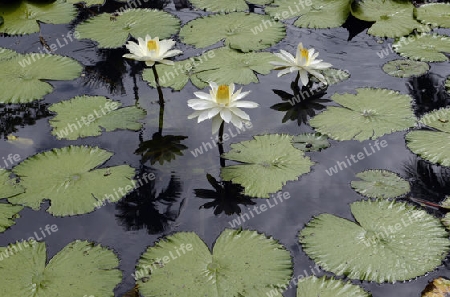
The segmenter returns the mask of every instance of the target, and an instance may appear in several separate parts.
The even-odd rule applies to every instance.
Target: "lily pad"
[[[209,51],[208,53],[198,57],[194,57],[181,61],[175,61],[174,65],[156,64],[156,68],[159,79],[160,87],[169,87],[175,90],[182,90],[189,80],[197,87],[200,89],[204,88],[209,84],[201,80],[196,76],[197,67],[209,59],[215,57],[215,51]],[[148,82],[151,87],[156,87],[153,71],[150,67],[143,70],[143,79]]]
[[[286,0],[275,0],[272,6],[265,7],[265,12],[276,19],[289,19],[299,17],[294,23],[295,26],[309,28],[331,28],[338,27],[344,24],[350,12],[350,0],[314,0],[310,1]]]
[[[27,296],[34,296],[38,297],[51,296],[113,296],[113,289],[121,282],[122,274],[118,267],[119,262],[117,256],[110,250],[90,242],[76,240],[66,246],[46,264],[47,256],[46,246],[44,242],[26,241],[13,244],[8,248],[0,248],[0,252],[4,257],[7,249],[11,252],[18,251],[1,261],[0,271],[2,275],[0,282],[4,295],[12,297]]]
[[[25,191],[24,190],[20,185],[19,186],[15,178],[10,178],[11,172],[12,171],[1,169],[0,172],[0,199],[3,198],[8,198],[21,193]]]
[[[152,37],[158,36],[161,39],[167,38],[174,34],[178,31],[180,25],[180,21],[169,13],[163,11],[148,9],[128,9],[113,17],[110,13],[102,13],[78,25],[75,30],[80,34],[76,38],[83,39],[91,39],[97,42],[99,48],[118,48],[124,45],[131,35],[135,38],[144,37],[148,34]]]
[[[0,87],[2,91],[0,95],[0,103],[27,103],[32,101],[41,99],[47,94],[53,92],[53,87],[48,83],[41,80],[71,80],[78,77],[81,73],[82,67],[78,62],[70,58],[57,55],[30,53],[25,55],[16,53],[10,50],[5,50],[0,53],[0,67],[2,70],[0,73]]]
[[[221,176],[223,180],[228,181],[242,185],[245,189],[244,194],[252,197],[269,198],[269,194],[277,192],[290,180],[296,180],[301,175],[310,172],[311,168],[314,163],[300,150],[296,149],[292,144],[292,136],[275,134],[267,134],[269,135],[255,136],[253,140],[232,144],[230,151],[222,155],[223,158],[243,163],[244,164],[228,166],[221,169]]]
[[[300,241],[305,252],[319,265],[324,269],[332,272],[339,276],[344,275],[351,279],[356,279],[379,282],[392,282],[407,280],[415,278],[433,270],[442,263],[450,249],[449,234],[443,227],[439,220],[426,212],[409,204],[386,200],[365,200],[351,203],[351,210],[356,222],[351,221],[328,214],[322,214],[312,219],[300,233]]]
[[[428,284],[422,293],[421,297],[445,297],[450,295],[450,280],[440,277],[433,280],[433,281]]]
[[[6,229],[15,224],[15,219],[20,218],[19,212],[23,209],[23,206],[7,204],[8,203],[0,203],[0,232],[4,232]]]
[[[105,0],[66,0],[67,2],[75,4],[80,3],[85,3],[86,6],[101,5],[103,5],[105,2]]]
[[[196,77],[203,81],[213,81],[219,84],[227,84],[234,83],[242,85],[259,82],[255,72],[264,75],[269,74],[273,67],[269,62],[274,60],[273,54],[265,52],[255,53],[240,53],[234,50],[226,48],[220,48],[222,49],[212,50],[215,54],[213,58],[208,60],[196,67]]]
[[[352,14],[357,18],[364,21],[375,22],[368,31],[369,34],[381,37],[399,37],[410,34],[413,30],[417,29],[422,32],[428,32],[429,28],[421,24],[414,19],[414,6],[410,1],[404,0],[365,0],[361,1],[355,1],[352,5]]]
[[[113,131],[119,129],[125,129],[137,131],[143,126],[137,121],[144,119],[147,113],[144,110],[134,106],[119,108],[122,104],[119,102],[108,99],[102,96],[78,96],[71,99],[54,104],[48,108],[51,111],[57,113],[55,117],[49,121],[53,129],[51,133],[59,139],[63,139],[75,140],[81,137],[96,136],[101,135],[102,128],[106,131]]]
[[[284,24],[274,20],[268,16],[253,13],[235,12],[228,14],[218,14],[196,19],[185,24],[180,31],[180,37],[185,43],[193,45],[198,48],[206,47],[215,44],[221,40],[225,40],[225,44],[231,48],[246,52],[259,50],[267,48],[281,41],[286,35],[286,30]],[[266,24],[266,29],[263,24]]]
[[[294,147],[301,150],[306,152],[313,151],[321,151],[321,150],[329,147],[330,145],[329,140],[328,142],[328,137],[319,133],[303,133],[292,138],[292,143]]]
[[[107,199],[117,201],[133,189],[134,182],[132,178],[135,174],[133,168],[127,165],[123,165],[99,169],[94,169],[108,160],[113,154],[97,147],[70,146],[37,154],[23,161],[12,170],[20,179],[20,184],[27,191],[7,199],[14,204],[21,204],[37,210],[44,199],[49,199],[51,204],[47,211],[56,216],[67,216],[87,213],[93,211],[97,201]]]
[[[334,94],[331,98],[343,107],[329,107],[323,112],[310,120],[310,125],[316,128],[317,131],[328,136],[333,139],[338,140],[357,140],[362,141],[370,139],[375,139],[386,134],[398,131],[402,131],[414,126],[416,122],[411,106],[411,97],[389,89],[357,88],[357,94]]]
[[[359,286],[351,284],[350,282],[344,282],[344,281],[326,277],[322,277],[318,278],[314,276],[311,276],[304,279],[298,284],[297,293],[297,297],[315,296],[326,297],[368,297],[372,296]]]
[[[408,147],[412,152],[421,156],[422,158],[434,163],[440,164],[444,166],[450,166],[450,152],[448,148],[450,137],[450,107],[449,107],[436,110],[426,114],[420,119],[420,123],[435,129],[437,131],[421,130],[411,131],[406,136],[406,142]]]
[[[4,19],[4,23],[0,27],[0,32],[10,34],[28,34],[35,33],[40,31],[39,22],[54,24],[62,24],[69,23],[77,14],[76,8],[70,3],[63,0],[58,0],[48,3],[41,3],[33,1],[28,1],[24,0],[20,1],[2,2],[0,9],[0,13]]]
[[[410,59],[428,62],[441,62],[448,61],[448,59],[444,53],[450,53],[450,37],[445,36],[436,34],[421,34],[407,37],[403,37],[393,43],[393,48],[398,54],[402,56]]]
[[[339,69],[333,68],[329,68],[322,70],[318,70],[318,72],[322,74],[328,86],[333,85],[346,80],[350,78],[350,73],[346,70]],[[321,82],[317,77],[313,76],[311,78],[312,81],[319,83]]]
[[[136,268],[135,277],[141,293],[144,297],[157,296],[178,296],[182,291],[184,296],[240,296],[257,297],[266,296],[267,293],[288,283],[292,274],[292,263],[289,252],[275,240],[255,231],[225,229],[216,241],[212,255],[204,242],[194,232],[179,232],[160,241],[153,247],[149,247],[146,252],[142,255]]]
[[[356,174],[356,177],[361,179],[363,181],[352,181],[351,185],[353,189],[360,194],[370,198],[378,198],[382,199],[395,198],[403,195],[411,191],[409,182],[392,172],[385,170],[367,170]]]
[[[450,4],[446,3],[428,3],[430,4],[425,4],[416,9],[416,18],[423,23],[432,25],[438,27],[450,28]]]
[[[387,63],[383,65],[383,71],[391,76],[404,78],[414,76],[419,76],[425,74],[430,68],[428,64],[420,61],[404,60],[398,59],[400,60],[394,60]]]
[[[202,9],[207,11],[218,12],[226,12],[241,11],[245,11],[249,9],[248,5],[247,5],[246,1],[242,0],[191,0],[192,5],[197,8]],[[274,0],[251,0],[247,2],[252,4],[265,5],[269,4]]]

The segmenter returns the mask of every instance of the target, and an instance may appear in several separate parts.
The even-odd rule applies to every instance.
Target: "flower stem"
[[[298,71],[294,84],[296,85],[294,86],[298,86],[298,84],[300,77],[300,72]]]
[[[223,120],[219,129],[218,140],[218,145],[220,157],[220,163],[221,167],[225,167],[225,159],[222,158],[222,154],[224,153],[223,144],[223,138],[224,126],[225,122]]]
[[[155,63],[152,67],[153,72],[157,89],[159,97],[159,103],[161,106],[164,105],[164,99],[161,87],[159,81],[159,77],[156,70],[156,65]]]

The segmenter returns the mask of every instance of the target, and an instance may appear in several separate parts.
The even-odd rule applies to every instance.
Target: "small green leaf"
[[[365,200],[351,203],[351,210],[356,222],[354,222],[328,214],[322,214],[312,219],[300,233],[300,240],[303,250],[322,268],[339,276],[344,275],[351,279],[356,279],[379,282],[392,282],[408,280],[426,274],[442,264],[450,249],[449,234],[443,227],[439,219],[416,207],[409,204],[386,200]]]
[[[273,54],[265,52],[255,53],[240,53],[234,50],[226,48],[220,48],[220,49],[208,51],[206,54],[210,55],[210,52],[214,51],[214,57],[197,66],[195,70],[195,76],[202,81],[207,82],[212,81],[218,84],[227,84],[234,83],[242,85],[259,82],[255,72],[264,75],[269,74],[273,67],[269,62],[277,59]]]
[[[319,133],[303,133],[292,138],[292,142],[294,147],[301,150],[306,152],[313,151],[321,151],[321,150],[329,147],[330,145],[329,140],[328,142],[328,137]]]
[[[21,193],[25,191],[24,190],[17,182],[15,178],[14,179],[10,178],[11,172],[12,171],[1,169],[0,170],[0,199],[3,198],[8,198]]]
[[[43,54],[34,53],[22,55],[9,50],[3,50],[0,54],[0,67],[2,70],[0,73],[0,87],[2,91],[0,95],[0,103],[27,103],[32,101],[41,99],[47,94],[53,91],[53,87],[48,83],[41,80],[71,80],[78,77],[81,73],[82,67],[78,62],[70,58],[57,55]]]
[[[403,57],[415,60],[423,61],[428,62],[444,62],[449,60],[444,53],[450,53],[450,37],[445,36],[436,34],[422,34],[420,35],[411,36],[407,37],[403,37],[393,43],[393,49],[399,54]]]
[[[446,3],[428,3],[430,4],[425,4],[416,9],[416,13],[415,14],[417,19],[423,23],[433,25],[431,26],[439,27],[450,28],[450,4]]]
[[[361,179],[363,181],[352,181],[351,185],[353,189],[360,194],[370,198],[379,198],[383,199],[394,198],[399,197],[411,191],[409,182],[400,177],[396,174],[392,172],[385,170],[367,170],[356,174],[356,177]]]
[[[7,204],[8,203],[0,203],[0,232],[4,232],[6,229],[15,224],[15,219],[20,218],[19,212],[23,209],[23,206]]]
[[[122,104],[119,102],[110,100],[102,96],[78,96],[71,99],[54,104],[48,109],[57,114],[54,118],[49,121],[53,129],[51,133],[59,139],[63,139],[75,140],[81,137],[96,136],[101,135],[102,128],[106,131],[113,131],[119,129],[126,129],[135,131],[139,130],[143,125],[137,121],[145,118],[146,113],[144,110],[134,106],[119,108]]]
[[[127,165],[121,165],[108,168],[94,169],[109,159],[113,154],[97,147],[71,146],[40,153],[26,159],[12,170],[20,179],[20,184],[26,191],[8,199],[12,204],[21,204],[37,210],[44,199],[49,199],[51,203],[47,211],[56,216],[67,216],[87,213],[93,211],[98,200],[108,199],[112,201],[117,201],[133,189],[133,183],[134,169]]]
[[[331,98],[343,107],[330,106],[323,112],[310,120],[310,125],[314,127],[319,132],[337,140],[349,140],[353,139],[361,141],[371,139],[375,139],[386,134],[398,131],[402,131],[415,125],[416,119],[411,107],[411,97],[392,90],[385,89],[357,88],[357,94],[334,94]]]
[[[253,13],[236,12],[228,14],[218,14],[196,19],[185,24],[180,31],[180,37],[185,43],[193,45],[198,48],[201,48],[213,45],[222,40],[225,40],[225,44],[231,48],[246,52],[264,49],[274,45],[283,39],[286,35],[286,31],[285,26],[281,22],[275,21],[268,16]],[[271,24],[266,29],[263,25],[267,23]]]
[[[206,11],[219,12],[247,11],[249,8],[247,4],[245,0],[191,0],[192,5],[197,8],[202,9]],[[252,4],[263,5],[269,4],[274,0],[249,0],[248,2]]]
[[[419,76],[425,74],[430,68],[428,64],[424,62],[418,61],[406,60],[402,60],[394,60],[387,63],[383,65],[383,71],[391,76],[404,78],[414,76]]]
[[[350,0],[324,0],[302,1],[294,0],[275,0],[272,6],[265,7],[265,10],[269,15],[277,19],[289,19],[298,17],[294,24],[296,27],[313,28],[331,28],[338,27],[344,24],[350,12]]]
[[[108,13],[102,13],[78,25],[75,30],[79,33],[78,39],[91,39],[97,42],[99,48],[118,48],[124,45],[131,35],[135,38],[141,37],[144,38],[148,33],[152,38],[157,37],[161,39],[167,38],[174,34],[178,31],[180,25],[180,21],[169,13],[163,11],[147,9],[128,9],[121,12],[116,17]]]
[[[77,12],[76,8],[70,3],[63,0],[58,0],[48,3],[41,3],[33,1],[24,1],[10,1],[2,2],[0,8],[0,13],[4,19],[4,23],[0,25],[0,32],[13,35],[16,34],[29,34],[39,32],[40,29],[38,21],[40,22],[54,24],[61,24],[68,23],[76,16]]]
[[[324,297],[370,297],[371,295],[365,291],[360,287],[344,281],[326,277],[325,276],[318,278],[314,276],[311,276],[301,280],[298,284],[297,293],[297,297],[317,296]]]
[[[45,242],[25,241],[12,244],[7,248],[0,247],[0,251],[3,258],[1,262],[0,271],[2,275],[0,282],[4,296],[14,297],[33,296],[37,297],[54,296],[114,296],[113,289],[121,282],[122,274],[118,268],[119,262],[116,255],[110,250],[86,241],[77,240],[67,245],[47,263],[47,254]]]
[[[216,241],[212,255],[203,241],[194,232],[179,232],[160,241],[153,247],[149,247],[146,252],[142,255],[136,268],[135,277],[141,293],[144,297],[157,296],[179,296],[181,291],[184,296],[240,296],[257,297],[266,296],[270,291],[288,284],[292,273],[292,262],[288,251],[273,239],[254,231],[225,229]]]
[[[375,22],[368,31],[369,34],[381,37],[399,37],[410,34],[415,28],[423,32],[428,32],[429,28],[422,25],[414,19],[414,6],[410,1],[404,0],[364,0],[362,1],[355,1],[352,5],[352,14],[358,19],[371,22]]]
[[[241,185],[245,188],[244,194],[250,196],[264,198],[269,198],[269,193],[274,193],[281,189],[289,180],[296,180],[301,175],[310,172],[311,167],[314,163],[310,161],[309,157],[305,157],[303,152],[293,147],[292,142],[292,137],[288,135],[268,134],[269,135],[255,136],[253,140],[232,144],[230,151],[222,155],[223,158],[243,163],[239,165],[234,165],[221,168],[221,176],[223,180],[230,181]]]

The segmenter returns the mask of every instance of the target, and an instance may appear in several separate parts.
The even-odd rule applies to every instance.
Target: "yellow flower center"
[[[309,57],[308,50],[304,48],[303,47],[300,51],[301,57],[305,59],[306,60],[306,64],[308,64],[309,60],[308,55]]]
[[[157,51],[159,47],[158,42],[154,40],[150,40],[147,42],[147,46],[148,50],[153,51]]]
[[[228,104],[229,102],[230,97],[229,90],[229,86],[227,85],[220,85],[218,88],[216,96],[216,102],[220,104]]]

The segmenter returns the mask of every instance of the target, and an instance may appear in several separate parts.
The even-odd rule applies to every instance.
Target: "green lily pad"
[[[105,0],[65,0],[68,2],[74,4],[81,3],[85,3],[86,6],[101,5],[103,5],[105,2]]]
[[[25,55],[16,53],[10,50],[4,50],[0,52],[0,69],[3,69],[0,73],[0,87],[2,91],[0,95],[0,103],[27,103],[32,101],[41,99],[47,94],[53,92],[53,87],[48,83],[41,80],[71,80],[78,77],[81,73],[82,67],[78,62],[70,58],[57,55],[31,53]]]
[[[344,275],[351,279],[356,279],[379,282],[393,282],[407,280],[423,275],[433,270],[442,263],[450,249],[449,235],[438,219],[424,211],[409,204],[386,200],[365,200],[351,203],[351,210],[356,222],[351,221],[328,214],[322,214],[312,219],[300,233],[300,241],[305,252],[319,265],[324,269],[332,272],[339,276]]]
[[[4,23],[0,27],[0,33],[15,34],[28,34],[35,33],[40,31],[39,25],[37,21],[45,23],[56,24],[60,24],[69,23],[77,14],[77,10],[72,4],[67,2],[64,0],[59,0],[49,3],[43,3],[28,1],[11,1],[11,3],[2,2],[0,9],[0,13],[4,19]]]
[[[418,130],[409,132],[406,136],[406,142],[408,147],[412,152],[421,156],[422,158],[434,163],[440,164],[444,166],[450,166],[450,152],[448,148],[450,137],[450,107],[447,107],[427,113],[420,119],[420,123],[435,129],[438,131]]]
[[[338,27],[344,24],[350,12],[350,0],[314,0],[310,1],[286,0],[275,0],[272,6],[265,7],[265,12],[276,19],[289,19],[299,17],[294,23],[295,26],[309,28],[331,28]]]
[[[25,191],[24,190],[17,182],[15,178],[14,179],[10,178],[11,171],[2,169],[1,171],[0,169],[0,198],[7,198],[21,193]]]
[[[196,19],[185,24],[180,31],[180,37],[184,43],[193,45],[198,48],[206,47],[215,44],[221,40],[225,40],[225,44],[231,48],[246,52],[259,50],[267,48],[281,41],[286,35],[286,31],[285,26],[281,22],[275,21],[268,16],[253,13],[236,12],[228,14],[218,14]],[[263,27],[265,23],[267,28]]]
[[[411,191],[409,182],[392,172],[385,170],[367,170],[356,174],[356,177],[361,179],[363,181],[352,181],[351,185],[354,190],[364,196],[371,198],[378,198],[382,199],[395,198],[403,195]]]
[[[370,139],[375,139],[386,134],[398,131],[402,131],[414,126],[416,122],[411,106],[411,97],[392,90],[384,89],[362,88],[357,88],[357,95],[351,94],[334,94],[331,98],[343,107],[329,107],[323,112],[310,120],[310,125],[315,128],[319,132],[327,135],[331,138],[337,140],[350,140],[352,139],[362,141]]]
[[[326,297],[368,297],[372,296],[359,286],[351,284],[350,282],[344,282],[344,281],[326,277],[324,276],[319,278],[314,276],[311,276],[304,279],[298,284],[297,293],[297,297],[315,296]]]
[[[99,48],[118,48],[124,45],[131,35],[135,38],[144,37],[148,34],[152,37],[158,37],[161,39],[167,38],[174,34],[178,31],[180,25],[180,21],[169,13],[163,11],[148,9],[128,9],[113,17],[110,13],[102,13],[78,25],[75,30],[80,34],[76,38],[83,39],[91,39],[97,42]]]
[[[198,57],[192,57],[188,59],[180,61],[175,61],[174,65],[156,64],[156,68],[159,79],[160,87],[169,87],[175,90],[182,90],[189,80],[197,87],[200,89],[204,88],[209,84],[201,80],[196,76],[197,67],[209,59],[215,57],[215,51],[213,50]],[[142,76],[144,80],[148,82],[151,87],[156,87],[153,71],[150,67],[143,70]]]
[[[329,147],[330,145],[329,140],[328,142],[328,137],[319,133],[303,133],[292,138],[292,143],[294,147],[303,151],[321,151],[321,150]]]
[[[242,185],[245,189],[244,194],[248,196],[264,198],[269,198],[269,194],[277,192],[290,180],[296,180],[301,175],[310,172],[311,167],[314,163],[300,150],[296,149],[292,144],[292,136],[275,134],[267,134],[269,135],[255,136],[253,140],[232,144],[230,151],[222,155],[223,158],[243,163],[239,165],[234,165],[221,168],[221,176],[223,180],[228,181]]]
[[[352,3],[352,14],[357,18],[364,21],[375,22],[368,31],[369,34],[381,37],[399,37],[410,34],[414,30],[416,29],[422,32],[429,32],[429,27],[422,25],[414,19],[414,6],[410,1],[404,0],[364,0],[362,1],[357,1]]]
[[[450,28],[450,4],[446,3],[428,3],[430,4],[425,4],[416,9],[416,13],[415,14],[417,19],[423,23],[433,25],[431,26],[439,27]]]
[[[2,275],[0,282],[4,296],[16,297],[31,296],[41,297],[50,296],[114,296],[113,289],[121,282],[122,274],[118,268],[119,262],[117,256],[110,250],[90,242],[76,240],[66,246],[46,264],[47,254],[45,242],[25,241],[12,244],[7,248],[1,247],[0,252],[3,257],[9,252],[9,256],[1,261],[0,271]]]
[[[102,96],[78,96],[71,99],[54,104],[48,110],[57,113],[55,117],[49,121],[53,129],[51,133],[59,139],[64,139],[75,140],[81,137],[96,136],[101,135],[103,127],[104,131],[113,131],[119,129],[125,129],[137,131],[143,126],[137,121],[144,119],[146,115],[146,111],[135,106],[119,108],[122,104],[119,102],[108,99]]]
[[[113,154],[97,147],[70,146],[37,154],[23,161],[12,170],[20,179],[20,184],[26,191],[8,199],[11,203],[24,205],[37,210],[44,199],[49,199],[51,204],[47,211],[56,216],[67,216],[87,213],[93,211],[98,200],[108,199],[112,201],[117,201],[133,189],[134,182],[132,178],[135,173],[133,168],[127,165],[123,165],[99,169],[94,169],[108,160]]]
[[[215,50],[210,50],[215,52],[214,58],[207,60],[196,68],[195,76],[203,82],[213,81],[219,84],[227,84],[234,83],[242,85],[259,82],[255,72],[264,75],[269,74],[273,67],[269,62],[274,60],[274,55],[266,52],[254,53],[240,53],[234,50],[226,48],[222,48]]]
[[[15,219],[20,218],[19,212],[23,209],[23,206],[7,204],[8,203],[0,203],[0,232],[4,232],[6,229],[15,224]]]
[[[407,37],[403,37],[393,43],[393,48],[397,53],[403,57],[415,60],[423,61],[428,62],[441,62],[448,61],[448,59],[444,53],[450,53],[450,37],[445,36],[436,34],[422,34]]]
[[[191,0],[192,5],[197,8],[202,9],[206,11],[219,12],[247,11],[249,8],[247,4],[246,1],[242,0]],[[249,3],[254,4],[261,5],[265,5],[269,4],[274,0],[250,0]]]
[[[216,241],[212,255],[204,242],[194,232],[179,232],[160,241],[153,247],[149,247],[140,258],[135,274],[140,293],[145,297],[156,296],[179,296],[180,292],[185,296],[238,296],[259,297],[264,296],[274,288],[278,288],[288,283],[292,274],[292,263],[289,252],[275,240],[255,231],[225,229]]]
[[[382,68],[384,72],[392,76],[404,78],[414,76],[419,76],[425,74],[430,68],[428,64],[420,61],[404,60],[398,59],[400,60],[394,60],[384,64]]]
[[[450,213],[448,213],[450,212],[446,213],[444,217],[441,220],[442,224],[446,227],[447,230],[450,230]]]

